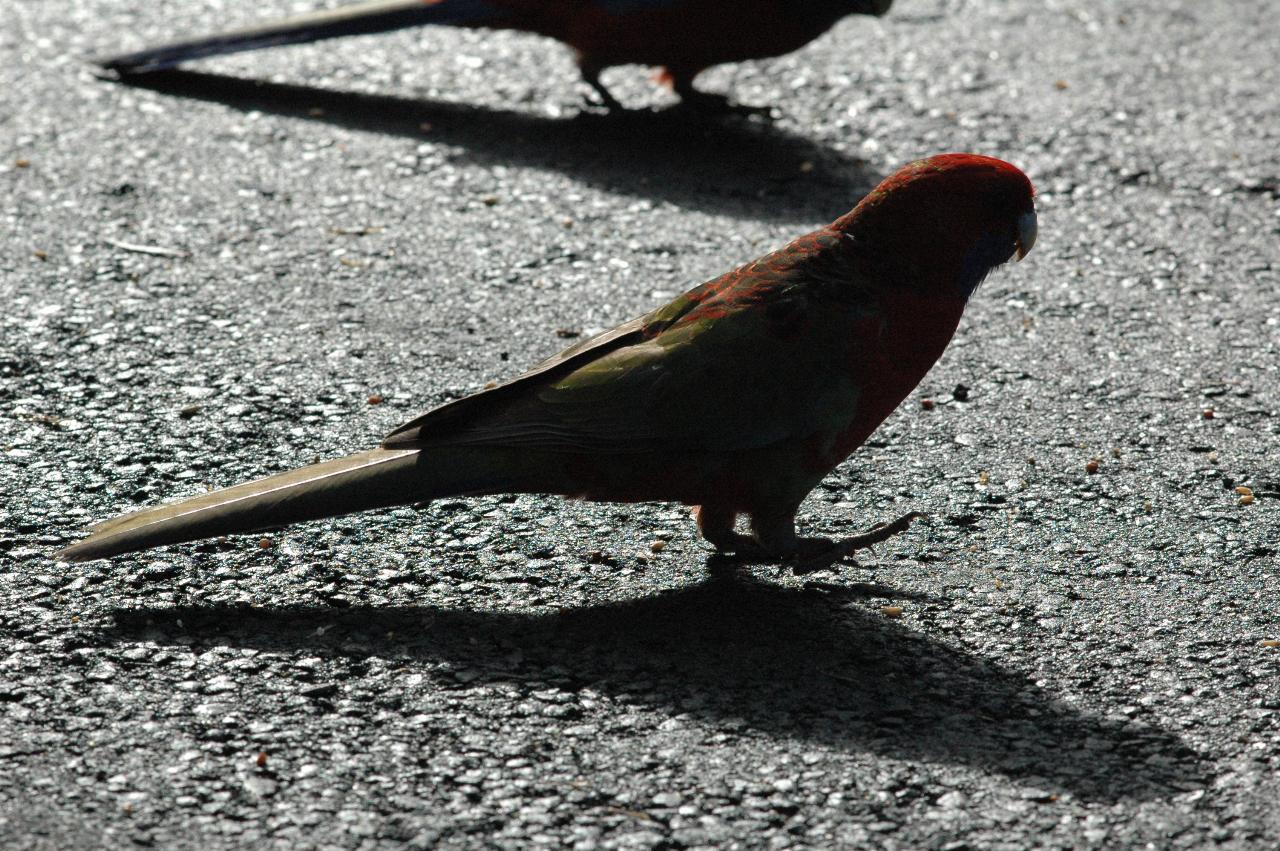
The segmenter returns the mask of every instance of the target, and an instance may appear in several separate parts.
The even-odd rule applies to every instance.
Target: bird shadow
[[[397,657],[406,665],[442,662],[464,681],[535,683],[566,689],[587,688],[736,731],[749,728],[768,735],[806,740],[850,752],[869,752],[893,758],[966,765],[1012,778],[1047,799],[1065,792],[1087,800],[1153,799],[1196,788],[1205,782],[1199,757],[1171,732],[1120,717],[1108,717],[1066,705],[1018,671],[939,640],[850,600],[884,593],[876,586],[788,588],[739,576],[720,575],[694,585],[640,598],[551,612],[485,611],[433,606],[327,608],[322,606],[243,607],[205,606],[116,610],[104,640],[196,643],[356,658],[373,655]]]
[[[179,70],[122,76],[117,82],[136,88],[257,111],[463,148],[463,157],[485,164],[516,164],[562,172],[609,191],[744,218],[807,223],[830,220],[845,212],[880,179],[862,162],[832,148],[766,122],[713,114],[678,106],[662,110],[586,111],[564,118],[457,103],[361,93]]]

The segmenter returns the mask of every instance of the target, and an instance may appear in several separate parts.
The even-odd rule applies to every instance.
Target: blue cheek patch
[[[1014,254],[1015,244],[1007,234],[987,233],[973,245],[966,254],[962,263],[958,283],[964,298],[968,299],[982,282],[992,269],[1008,261]]]

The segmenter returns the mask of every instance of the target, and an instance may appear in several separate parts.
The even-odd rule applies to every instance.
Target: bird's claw
[[[803,538],[794,540],[793,549],[784,554],[772,551],[750,536],[735,533],[724,540],[717,541],[717,551],[713,559],[719,569],[755,563],[777,564],[779,573],[789,568],[794,575],[801,576],[829,568],[860,550],[870,549],[875,545],[907,530],[914,520],[924,517],[922,512],[910,512],[890,522],[876,524],[866,532],[838,541],[822,538]]]
[[[799,576],[830,568],[838,562],[852,555],[859,550],[870,549],[875,545],[907,530],[915,520],[927,516],[921,512],[910,512],[890,522],[874,524],[868,531],[836,542],[832,542],[822,551],[807,557],[798,553],[791,565],[793,574]]]

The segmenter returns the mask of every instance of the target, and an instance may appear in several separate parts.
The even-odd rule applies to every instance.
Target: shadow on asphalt
[[[1088,800],[1152,799],[1191,789],[1204,782],[1197,756],[1172,733],[1128,720],[1107,718],[1063,705],[1021,673],[933,639],[875,611],[843,605],[843,598],[884,592],[856,586],[839,595],[827,591],[790,589],[744,578],[715,577],[697,585],[639,599],[548,613],[467,610],[441,607],[199,607],[117,610],[107,641],[195,642],[194,646],[232,646],[355,658],[374,654],[407,662],[446,662],[466,683],[511,681],[567,689],[587,688],[672,712],[686,713],[730,730],[804,739],[853,752],[871,752],[895,758],[967,765],[1007,775],[1048,796],[1065,791]],[[453,674],[440,672],[431,681],[441,690],[465,687]]]
[[[271,83],[223,75],[174,70],[123,77],[120,82],[129,86],[251,110],[461,147],[469,159],[486,164],[515,164],[561,171],[608,191],[666,201],[682,207],[766,220],[809,223],[830,221],[847,211],[880,180],[860,162],[831,148],[763,122],[700,113],[682,108],[604,113],[581,113],[565,119],[456,103],[346,92],[301,85]]]

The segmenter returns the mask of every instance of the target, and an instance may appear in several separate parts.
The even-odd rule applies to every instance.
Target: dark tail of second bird
[[[189,60],[282,45],[304,43],[342,36],[374,33],[427,24],[468,26],[481,25],[495,14],[493,8],[480,0],[373,0],[340,8],[290,18],[258,26],[169,44],[97,60],[99,66],[123,74],[134,74],[170,68]]]

